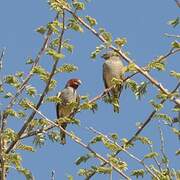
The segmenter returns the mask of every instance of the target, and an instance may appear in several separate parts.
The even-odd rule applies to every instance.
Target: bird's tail
[[[66,144],[66,133],[65,135],[64,131],[60,130],[60,142],[62,145]],[[63,123],[61,127],[65,130],[67,125],[66,123]]]
[[[117,98],[113,98],[112,103],[114,111],[114,112],[119,113],[120,106],[119,99]]]

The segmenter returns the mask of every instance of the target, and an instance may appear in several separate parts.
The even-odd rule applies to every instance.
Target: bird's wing
[[[60,110],[59,112],[60,106],[62,104],[58,103],[56,105],[56,112],[58,120],[60,117]],[[57,95],[59,98],[61,94],[61,93],[60,91]]]
[[[104,62],[103,67],[103,77],[104,85],[106,89],[109,88],[107,82],[106,81],[106,77],[107,67],[105,66],[107,66]]]

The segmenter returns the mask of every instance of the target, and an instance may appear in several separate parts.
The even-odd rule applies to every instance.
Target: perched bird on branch
[[[61,102],[56,104],[56,108],[57,118],[65,118],[63,117],[71,118],[75,115],[74,111],[77,110],[77,106],[78,106],[80,102],[80,98],[76,90],[81,83],[81,80],[79,79],[69,79],[66,84],[64,89],[60,92],[59,92],[57,96],[61,99]],[[61,144],[66,144],[66,139],[65,134],[61,129],[60,132]],[[61,127],[65,130],[67,126],[67,123],[65,122],[64,121],[61,125]],[[74,103],[76,105],[71,105]]]
[[[108,93],[109,101],[112,105],[113,103],[114,112],[115,112],[119,113],[119,109],[120,107],[119,102],[119,98],[123,87],[122,82],[123,84],[123,75],[124,67],[121,59],[118,54],[114,51],[109,51],[101,57],[105,59],[105,61],[103,65],[103,75],[104,85],[106,89],[112,87],[115,83],[115,85]]]

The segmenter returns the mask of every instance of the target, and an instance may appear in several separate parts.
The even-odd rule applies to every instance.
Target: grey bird
[[[105,62],[103,64],[103,77],[104,85],[106,89],[112,87],[113,85],[112,79],[114,78],[119,80],[123,80],[123,75],[124,67],[121,59],[119,55],[114,51],[108,51],[107,53],[102,55],[102,59],[103,57],[105,60]],[[123,86],[122,82],[111,89],[109,93],[108,91],[109,101],[109,102],[113,104],[114,112],[120,113],[119,112],[120,105],[119,103],[119,99]]]
[[[75,114],[75,110],[77,110],[77,106],[79,105],[80,101],[80,96],[78,95],[76,90],[81,83],[80,79],[69,79],[71,80],[67,81],[65,88],[60,92],[59,92],[57,96],[61,99],[61,103],[57,103],[56,106],[57,119],[66,117],[68,118],[73,117]],[[61,129],[60,132],[61,144],[66,144],[66,139],[65,134]],[[67,125],[67,123],[62,123],[61,126],[64,130],[66,129]],[[70,103],[76,103],[76,106],[71,106]]]

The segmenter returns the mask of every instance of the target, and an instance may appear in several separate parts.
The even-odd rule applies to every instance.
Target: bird
[[[105,88],[107,89],[111,87],[113,88],[107,93],[109,98],[109,102],[114,105],[113,106],[114,112],[120,113],[119,112],[120,106],[119,102],[119,98],[122,90],[123,88],[123,83],[122,85],[123,79],[124,66],[122,60],[118,54],[114,51],[108,51],[108,52],[102,55],[101,57],[105,59],[105,61],[103,64],[103,79]],[[112,81],[114,78],[120,80],[120,83],[113,87],[112,86],[114,85]]]
[[[65,118],[63,117],[71,118],[75,115],[75,111],[76,111],[78,106],[80,102],[80,97],[77,93],[77,88],[82,84],[81,80],[77,78],[73,78],[73,79],[68,80],[63,90],[58,93],[57,96],[58,97],[60,98],[61,102],[57,103],[56,106],[56,110],[57,118]],[[62,145],[66,144],[66,136],[62,129],[61,131],[60,129],[60,142]],[[61,127],[65,130],[67,126],[67,123],[65,122],[64,121],[61,125]],[[76,106],[71,106],[70,104],[72,103],[76,103]]]

